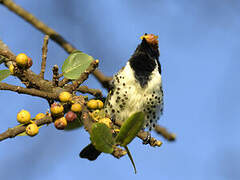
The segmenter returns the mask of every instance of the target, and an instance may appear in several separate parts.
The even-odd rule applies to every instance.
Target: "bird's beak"
[[[143,40],[143,39],[147,39],[145,40],[149,43],[156,44],[158,43],[158,36],[153,34],[145,34],[139,38]]]
[[[146,38],[147,35],[144,35],[139,38],[142,40],[145,38]]]

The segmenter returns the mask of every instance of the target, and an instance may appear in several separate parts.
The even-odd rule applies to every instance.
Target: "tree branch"
[[[173,133],[168,132],[167,129],[162,126],[158,125],[155,127],[155,131],[166,139],[166,140],[171,141],[175,141],[176,139],[176,135]]]
[[[47,34],[44,38],[44,41],[42,49],[42,57],[41,70],[40,75],[39,73],[40,78],[44,79],[44,75],[46,66],[46,61],[48,48],[47,48],[49,36]]]
[[[26,94],[39,97],[46,99],[52,99],[54,100],[58,98],[58,94],[54,93],[45,92],[43,91],[31,88],[26,88],[19,86],[12,85],[5,83],[0,82],[0,90],[8,90],[19,93],[20,94]]]
[[[70,82],[71,82],[71,80],[64,77],[59,83],[59,87],[62,87],[66,84]]]
[[[11,128],[10,128],[6,131],[0,134],[0,141],[2,141],[8,138],[13,138],[19,134],[20,134],[24,132],[25,132],[26,126],[28,125],[21,125],[23,126],[18,126]],[[52,116],[47,116],[43,118],[35,121],[34,122],[39,126],[46,124],[52,123],[53,121],[51,117]]]
[[[53,73],[52,83],[54,87],[57,87],[59,83],[59,76],[58,69],[59,71],[58,65],[54,65],[52,69]]]
[[[82,93],[88,93],[96,97],[102,97],[103,96],[101,90],[97,89],[91,89],[86,86],[81,86],[77,88],[77,92],[78,91]]]
[[[2,0],[0,2],[10,10],[25,20],[37,29],[41,31],[43,33],[49,35],[50,38],[63,48],[66,52],[70,53],[74,51],[75,50],[77,50],[59,34],[55,31],[49,27],[30,13],[18,5],[16,4],[11,0]],[[107,77],[100,71],[96,69],[93,73],[96,78],[102,85],[104,87],[108,89],[109,87],[109,81],[111,78],[112,77]]]
[[[43,33],[49,35],[51,39],[61,46],[62,47],[69,53],[76,49],[70,44],[60,35],[55,31],[49,27],[39,20],[34,16],[30,13],[15,3],[11,0],[2,0],[2,2],[1,3],[7,7],[10,10],[25,20]]]

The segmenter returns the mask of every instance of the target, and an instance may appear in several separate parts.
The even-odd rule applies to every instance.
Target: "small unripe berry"
[[[78,103],[74,103],[73,105],[72,103],[71,110],[71,111],[76,112],[81,112],[82,108],[80,104]]]
[[[41,119],[45,117],[46,115],[43,113],[39,113],[35,116],[35,120]]]
[[[62,113],[64,109],[64,108],[61,104],[55,103],[54,102],[51,106],[50,110],[53,116],[54,115],[58,115]]]
[[[103,124],[107,125],[110,129],[112,125],[112,121],[108,118],[102,118],[97,122],[101,123],[105,123]]]
[[[10,63],[9,70],[11,73],[12,74],[14,74],[14,66],[15,65],[11,64]]]
[[[62,130],[67,126],[67,121],[65,117],[62,117],[58,119],[54,122],[54,125],[57,129]]]
[[[68,122],[73,122],[77,117],[77,116],[74,112],[70,111],[66,113],[65,117]]]
[[[104,105],[102,101],[100,100],[91,100],[87,102],[87,107],[91,109],[99,109],[103,108]]]
[[[33,124],[29,124],[26,128],[26,131],[27,135],[32,136],[33,136],[37,135],[39,131],[39,127],[34,123],[31,123]]]
[[[72,95],[68,92],[61,92],[59,96],[60,101],[63,102],[67,102],[71,100],[72,99]]]
[[[29,112],[25,110],[21,110],[17,115],[17,121],[22,124],[26,124],[30,122],[31,118],[31,116]]]
[[[22,66],[20,67],[24,67],[28,65],[28,56],[26,54],[22,53],[21,53],[17,55],[16,60],[17,65]]]

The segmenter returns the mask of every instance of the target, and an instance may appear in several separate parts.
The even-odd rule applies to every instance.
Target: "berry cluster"
[[[63,130],[67,127],[68,123],[72,123],[73,122],[80,117],[82,109],[82,108],[81,104],[72,100],[72,94],[64,91],[59,94],[59,97],[60,103],[55,102],[51,105],[50,109],[51,115],[54,121],[54,125],[56,129]],[[24,110],[21,110],[17,115],[17,121],[21,124],[26,125],[26,131],[25,129],[26,134],[30,136],[34,136],[38,134],[39,130],[39,128],[35,122],[32,120],[38,120],[43,118],[46,116],[44,113],[40,113],[35,116],[35,118],[31,119],[31,115],[28,111]],[[99,117],[98,113],[100,108],[101,109],[102,109],[104,105],[102,101],[100,100],[96,100],[92,99],[87,102],[87,106],[90,110],[94,110],[91,114],[92,118],[97,122],[106,124],[110,129],[112,125],[111,119],[104,117]]]
[[[57,129],[62,130],[66,128],[68,124],[73,122],[80,117],[80,114],[82,110],[82,108],[81,104],[72,100],[72,94],[71,94],[68,92],[61,92],[59,95],[59,97],[60,103],[53,103],[50,108],[51,114],[54,120],[54,124]],[[100,100],[96,100],[92,99],[87,102],[87,107],[92,110],[102,109],[104,105],[102,101]],[[64,116],[65,113],[65,118]]]
[[[21,124],[27,125],[26,128],[26,134],[32,137],[38,134],[39,130],[39,128],[35,122],[31,120],[31,115],[28,111],[24,110],[21,110],[17,115],[17,121]],[[40,113],[36,115],[34,119],[36,120],[44,118],[46,115],[42,113]]]
[[[80,114],[82,110],[82,106],[78,102],[74,102],[72,99],[72,94],[71,94],[68,92],[61,92],[59,95],[59,101],[60,99],[61,103],[53,103],[50,108],[51,114],[54,120],[54,124],[57,129],[62,130],[66,128],[68,123],[74,122],[80,115]],[[71,105],[70,107],[69,109],[69,105]],[[64,116],[65,113],[65,118]]]

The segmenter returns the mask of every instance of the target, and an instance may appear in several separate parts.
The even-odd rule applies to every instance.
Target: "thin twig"
[[[59,87],[62,87],[68,83],[72,81],[72,80],[69,79],[64,77],[59,83]]]
[[[59,76],[58,69],[59,71],[58,65],[54,65],[52,69],[53,73],[53,76],[52,83],[54,87],[57,87],[59,82]]]
[[[77,88],[77,92],[78,91],[82,93],[88,93],[96,97],[102,97],[103,96],[101,90],[97,89],[91,89],[86,86],[81,86]]]
[[[108,90],[109,92],[110,88],[110,82],[112,79],[112,77],[105,76],[102,72],[97,69],[93,72],[93,73],[96,79],[100,82],[101,82],[102,86]]]
[[[43,46],[42,49],[42,57],[41,70],[40,75],[39,73],[40,78],[44,79],[44,75],[46,66],[46,62],[48,47],[47,48],[49,36],[47,35],[45,35],[44,40]]]
[[[176,135],[173,133],[168,132],[167,129],[159,125],[158,124],[155,128],[155,131],[166,139],[166,140],[171,141],[175,141],[176,139]]]
[[[43,33],[49,35],[51,39],[61,46],[62,47],[69,53],[76,49],[70,44],[60,35],[55,31],[39,20],[34,16],[30,13],[15,3],[11,0],[2,0],[2,4],[6,6],[7,8],[21,17],[32,25]]]
[[[16,57],[9,49],[4,49],[0,48],[0,54],[6,59],[8,60],[6,61],[15,61]]]
[[[4,140],[8,138],[13,138],[19,134],[25,132],[26,126],[27,125],[22,125],[24,126],[18,126],[11,128],[10,128],[6,131],[0,134],[0,141]],[[52,120],[51,116],[47,116],[43,118],[35,121],[34,122],[39,126],[46,124],[52,123],[53,120]]]
[[[56,93],[45,92],[43,91],[31,88],[26,88],[19,86],[12,85],[5,83],[0,82],[0,90],[8,90],[16,92],[20,94],[28,94],[28,95],[40,97],[46,99],[57,99],[58,97]]]

